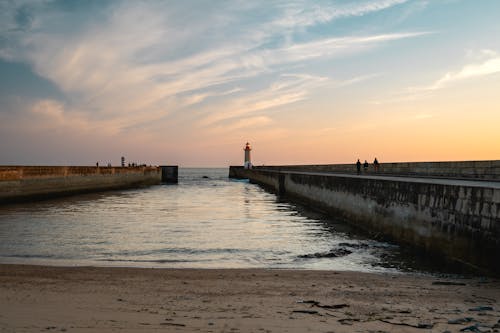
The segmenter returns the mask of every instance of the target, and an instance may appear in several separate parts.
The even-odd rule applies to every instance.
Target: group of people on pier
[[[378,161],[377,158],[375,158],[373,164],[374,171],[377,172],[379,171],[379,166],[380,166]],[[360,161],[360,159],[358,159],[356,163],[357,174],[361,174],[361,168],[362,164]],[[369,164],[366,159],[363,164],[363,170],[365,173],[367,172],[369,167]]]

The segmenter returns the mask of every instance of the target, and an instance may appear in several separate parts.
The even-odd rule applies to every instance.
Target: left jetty
[[[161,183],[161,169],[157,167],[140,166],[136,167],[104,167],[82,166],[0,166],[0,204],[13,202],[37,200],[82,193],[135,187]]]

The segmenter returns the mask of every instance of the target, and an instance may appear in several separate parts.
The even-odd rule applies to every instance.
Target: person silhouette
[[[359,175],[361,171],[361,163],[359,159],[358,159],[356,163],[357,174]]]
[[[374,171],[377,172],[378,172],[379,168],[379,163],[376,157],[375,158],[373,163],[374,167]]]

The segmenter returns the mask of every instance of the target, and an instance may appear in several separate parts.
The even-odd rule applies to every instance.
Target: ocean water
[[[402,260],[397,246],[373,240],[358,234],[343,222],[311,211],[304,207],[281,201],[276,195],[246,181],[228,179],[228,169],[186,169],[180,168],[178,185],[159,185],[143,188],[81,195],[39,202],[0,206],[0,263],[28,263],[32,264],[196,268],[279,268],[345,270],[380,272],[407,270],[410,265]]]

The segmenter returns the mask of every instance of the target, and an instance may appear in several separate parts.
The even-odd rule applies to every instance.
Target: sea
[[[291,203],[246,180],[228,179],[228,168],[179,168],[179,184],[165,184],[133,189],[79,195],[43,201],[0,206],[0,263],[13,263],[69,266],[103,266],[173,268],[253,268],[335,270],[370,272],[416,272],[422,270],[422,265],[416,263],[397,245],[374,239],[353,228],[344,220],[322,214],[302,205]]]

